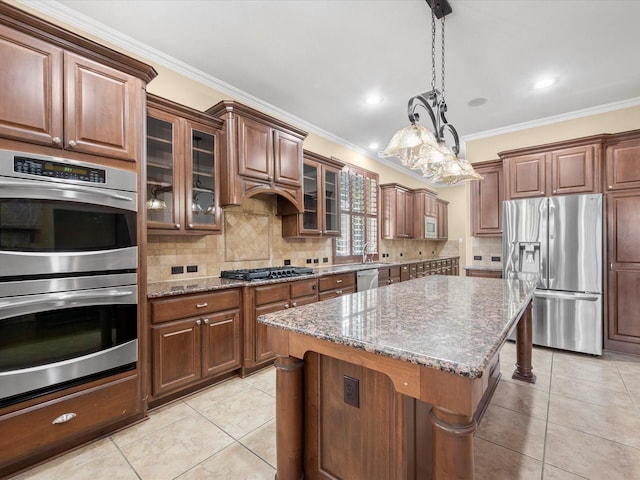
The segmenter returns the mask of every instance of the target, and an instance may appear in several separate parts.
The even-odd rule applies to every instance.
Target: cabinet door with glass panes
[[[147,224],[149,231],[160,233],[217,233],[221,230],[220,220],[221,216],[218,197],[219,187],[216,160],[217,145],[216,140],[216,126],[193,120],[156,108],[148,108],[147,125]],[[162,100],[168,110],[172,108],[188,109]],[[204,115],[196,111],[194,115]],[[211,119],[215,124],[218,119]]]

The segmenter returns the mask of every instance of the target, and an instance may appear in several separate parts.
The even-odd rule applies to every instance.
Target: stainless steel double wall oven
[[[137,182],[135,172],[61,158],[0,150],[0,407],[134,367],[137,361]]]

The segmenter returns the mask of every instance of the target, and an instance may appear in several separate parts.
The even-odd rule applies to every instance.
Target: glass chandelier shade
[[[478,180],[482,178],[473,168],[467,160],[459,158],[460,147],[457,131],[447,120],[445,116],[447,108],[444,98],[444,13],[441,18],[442,24],[442,94],[435,86],[436,71],[435,64],[435,20],[434,7],[427,1],[432,9],[432,89],[428,92],[416,95],[408,101],[408,117],[411,124],[395,133],[385,150],[379,152],[378,156],[382,158],[389,157],[397,157],[405,167],[422,171],[423,176],[434,182],[441,182],[449,185],[453,185],[466,180]],[[424,108],[429,116],[433,126],[433,132],[418,123],[420,116],[416,111],[418,107]],[[453,138],[453,146],[449,146],[445,139],[445,131]]]

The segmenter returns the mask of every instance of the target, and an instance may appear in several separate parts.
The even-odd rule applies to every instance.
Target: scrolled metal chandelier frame
[[[445,98],[445,16],[452,11],[446,0],[425,0],[431,9],[431,53],[432,67],[431,90],[414,96],[408,100],[408,116],[410,125],[395,133],[386,149],[378,154],[379,157],[396,157],[408,168],[420,170],[424,176],[434,183],[440,182],[450,185],[455,185],[462,181],[482,179],[467,160],[459,157],[460,151],[459,136],[455,128],[447,120],[445,116],[447,109]],[[441,21],[441,87],[441,91],[436,88],[436,67],[435,56],[436,34],[436,15]],[[420,116],[417,110],[418,106],[426,109],[433,126],[433,132],[419,124]],[[445,138],[447,131],[453,140],[453,145],[449,146]]]

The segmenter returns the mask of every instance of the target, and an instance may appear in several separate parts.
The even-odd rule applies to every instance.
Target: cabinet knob
[[[175,224],[175,229],[180,229],[181,225],[178,223]]]
[[[196,304],[196,308],[200,309],[201,308],[207,307],[208,305],[208,303],[204,302],[206,303]]]
[[[339,289],[341,290],[336,290],[336,294],[341,295],[342,295],[343,291],[344,290]]]
[[[52,138],[52,142],[57,145],[60,145],[62,143],[61,138],[56,136]]]
[[[60,424],[68,422],[74,418],[76,417],[76,413],[70,412],[71,413],[66,413],[59,416],[51,422],[53,423],[51,424]]]
[[[284,306],[285,309],[288,309],[289,308],[289,304],[287,303],[285,303]]]
[[[312,285],[312,290],[316,290],[317,289],[317,285],[313,284],[315,285]]]
[[[193,229],[193,223],[192,225],[191,223],[187,225],[187,228],[192,229]]]
[[[69,140],[68,145],[69,147],[73,148],[77,146],[77,142],[74,140]]]
[[[295,307],[297,306],[297,302],[292,302],[292,306]]]
[[[614,188],[610,185],[607,187],[610,189]]]
[[[208,318],[204,318],[203,321],[205,324],[209,324],[209,320]]]
[[[197,319],[199,320],[196,320],[196,325],[201,325],[202,322],[201,319]]]

